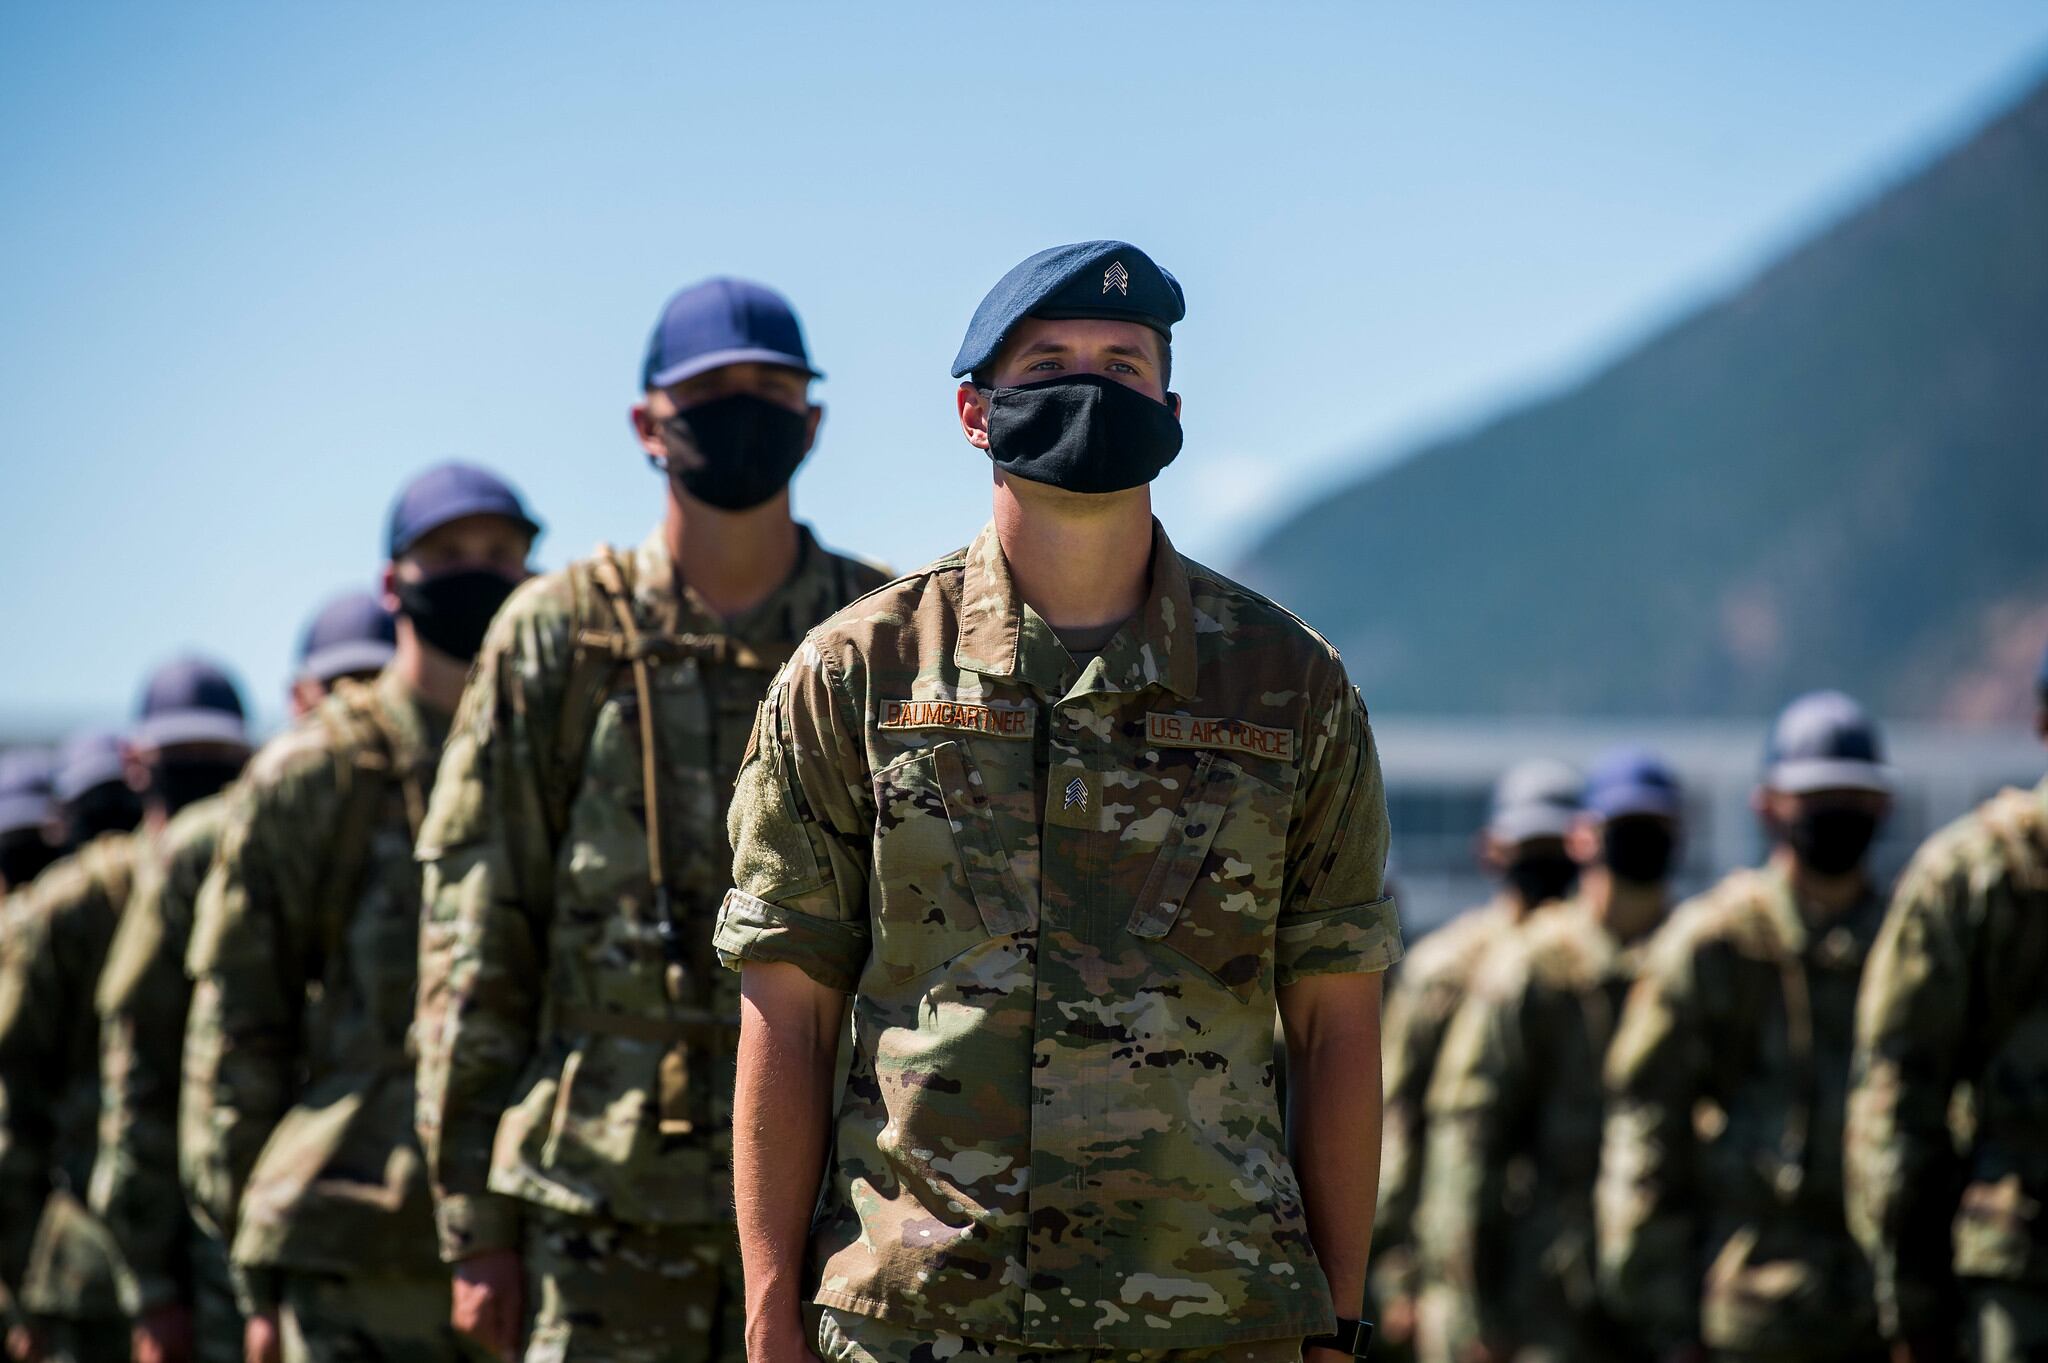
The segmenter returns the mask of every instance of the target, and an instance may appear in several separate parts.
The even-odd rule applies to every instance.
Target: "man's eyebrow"
[[[1121,356],[1128,356],[1150,361],[1150,356],[1144,347],[1120,343],[1110,343],[1101,347],[1104,353]]]

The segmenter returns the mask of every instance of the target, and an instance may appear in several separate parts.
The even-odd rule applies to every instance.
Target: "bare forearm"
[[[790,966],[747,967],[745,975],[734,1109],[734,1185],[739,1237],[745,1274],[747,1333],[752,1341],[799,1328],[808,1237],[829,1140],[831,1094],[843,997],[816,988]]]
[[[1288,1032],[1290,1157],[1300,1181],[1310,1237],[1330,1285],[1338,1315],[1354,1316],[1362,1309],[1378,1185],[1382,1107],[1377,999],[1376,990],[1369,1011],[1357,1007]]]

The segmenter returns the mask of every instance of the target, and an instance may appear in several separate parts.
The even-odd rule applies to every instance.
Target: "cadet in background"
[[[88,1203],[118,1249],[120,1306],[131,1322],[133,1363],[170,1363],[192,1357],[204,1363],[240,1363],[244,1324],[230,1288],[225,1244],[217,1228],[198,1223],[180,1184],[178,1110],[182,1048],[191,990],[185,964],[198,892],[213,860],[226,819],[225,794],[194,801],[171,819],[150,857],[142,859],[98,984],[101,1092],[98,1146]],[[286,702],[294,720],[301,718],[340,678],[373,674],[392,654],[393,620],[374,596],[359,591],[329,601],[307,626]],[[187,1143],[210,1138],[202,1126],[182,1133]]]
[[[1416,1253],[1414,1220],[1423,1185],[1426,1159],[1425,1100],[1446,1031],[1464,998],[1476,963],[1532,911],[1570,893],[1579,871],[1564,842],[1581,810],[1583,778],[1565,763],[1538,758],[1512,766],[1495,784],[1487,827],[1479,834],[1480,859],[1500,881],[1492,900],[1461,913],[1420,940],[1402,962],[1387,1005],[1385,1029],[1386,1113],[1371,1281],[1384,1344],[1375,1344],[1375,1357],[1400,1359],[1413,1349],[1425,1275]]]
[[[419,848],[427,867],[419,1007],[419,1132],[433,1170],[443,1256],[455,1266],[454,1323],[500,1358],[585,1360],[740,1359],[740,1281],[730,1195],[731,1104],[739,993],[710,950],[713,916],[730,874],[724,815],[761,695],[807,630],[885,575],[826,548],[792,516],[789,481],[814,444],[824,410],[811,399],[812,368],[795,312],[761,284],[718,278],[681,291],[667,303],[649,344],[631,419],[643,453],[663,475],[665,520],[636,550],[599,552],[526,586],[499,617],[464,700]]]
[[[1857,702],[1837,692],[1818,692],[1792,701],[1772,729],[1755,806],[1773,845],[1762,869],[1738,871],[1677,910],[1653,944],[1623,1013],[1608,1060],[1609,1105],[1597,1205],[1606,1305],[1656,1357],[1845,1363],[1881,1357],[1867,1265],[1843,1221],[1843,1126],[1857,985],[1884,908],[1864,861],[1892,798],[1877,725]]]
[[[434,1251],[430,1195],[412,1123],[412,1061],[408,1043],[415,993],[421,886],[412,850],[465,675],[496,610],[528,572],[528,555],[541,527],[506,481],[486,469],[451,462],[420,473],[396,497],[388,521],[381,602],[398,616],[390,663],[368,684],[340,680],[315,710],[265,746],[231,796],[217,862],[201,891],[187,960],[193,980],[186,1043],[180,1153],[190,1199],[228,1241],[248,1360],[451,1359],[473,1356],[448,1327],[450,1280]]]
[[[129,1327],[117,1293],[124,1266],[113,1241],[85,1204],[96,1142],[100,1095],[95,990],[135,883],[160,856],[177,815],[215,793],[238,773],[248,753],[243,698],[224,668],[200,658],[181,658],[157,670],[145,686],[139,721],[125,741],[99,734],[69,746],[56,778],[61,818],[71,836],[91,839],[37,880],[12,929],[16,937],[0,979],[0,1183],[0,1276],[17,1296],[9,1343],[14,1358],[99,1363],[129,1356]],[[131,810],[141,814],[139,831],[119,827]]]
[[[1458,1363],[1619,1360],[1631,1357],[1598,1302],[1594,1221],[1594,1191],[1603,1111],[1602,1066],[1626,991],[1638,971],[1642,945],[1669,910],[1668,881],[1682,834],[1680,788],[1670,768],[1652,753],[1631,749],[1607,754],[1594,764],[1586,784],[1586,811],[1575,819],[1565,844],[1582,871],[1574,896],[1539,908],[1488,948],[1444,1041],[1428,1094],[1428,1156],[1417,1233],[1426,1267],[1423,1345],[1428,1358]]]
[[[1864,976],[1858,1011],[1855,1081],[1849,1104],[1847,1191],[1849,1225],[1875,1265],[1878,1316],[1896,1363],[1925,1363],[1957,1357],[1958,1334],[1974,1363],[2015,1363],[2048,1357],[2048,1052],[2048,780],[2028,790],[2007,789],[1928,840],[1903,874]],[[2037,676],[2037,735],[2048,742],[2048,653]]]

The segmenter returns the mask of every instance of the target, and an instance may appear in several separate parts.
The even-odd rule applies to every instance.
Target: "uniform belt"
[[[661,1045],[727,1040],[737,1036],[741,1025],[737,1019],[698,1009],[678,1009],[665,1016],[642,1015],[565,1003],[556,1009],[557,1023],[564,1029],[608,1034]]]

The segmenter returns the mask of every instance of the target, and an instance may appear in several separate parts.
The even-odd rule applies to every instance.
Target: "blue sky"
[[[646,532],[661,500],[624,423],[649,325],[669,291],[713,272],[755,275],[795,299],[822,369],[829,417],[797,503],[829,541],[910,567],[965,541],[986,514],[987,470],[954,431],[947,366],[974,302],[1011,263],[1046,244],[1105,235],[1136,240],[1184,280],[1191,306],[1175,350],[1188,447],[1158,487],[1162,514],[1184,550],[1222,564],[1278,512],[1409,441],[1570,377],[1745,272],[1990,112],[2048,64],[2048,10],[2033,2],[1736,4],[939,6],[544,4],[62,5],[19,0],[0,9],[0,335],[0,728],[124,714],[147,667],[184,646],[224,655],[274,712],[300,622],[326,592],[373,578],[387,501],[409,472],[453,454],[502,467],[549,524],[544,565]]]

